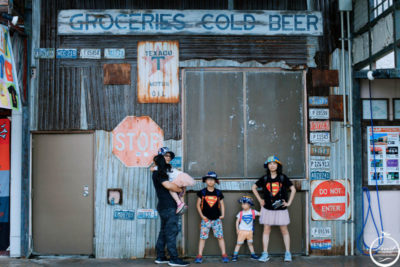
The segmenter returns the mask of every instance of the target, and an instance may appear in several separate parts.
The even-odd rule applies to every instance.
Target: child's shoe
[[[229,263],[229,259],[227,254],[223,254],[222,257],[222,262],[225,263]]]
[[[236,262],[238,259],[238,254],[233,254],[232,259],[231,258],[232,262]]]
[[[195,263],[198,263],[199,264],[203,262],[203,259],[201,255],[197,255],[195,259]]]
[[[267,252],[263,252],[261,256],[259,257],[258,261],[263,262],[267,262],[270,258],[269,259],[269,254]]]
[[[185,207],[185,203],[184,202],[180,202],[180,203],[177,207],[176,214],[180,214]]]
[[[259,258],[256,254],[251,254],[251,259],[256,260],[260,259]]]
[[[292,256],[290,252],[288,251],[286,251],[285,254],[284,261],[287,262],[291,262],[292,260]]]

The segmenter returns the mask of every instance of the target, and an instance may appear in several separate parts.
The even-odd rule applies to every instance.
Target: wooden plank
[[[131,65],[127,63],[122,63],[124,64],[104,64],[103,67],[104,78],[103,83],[106,85],[122,85],[126,84],[130,85],[131,83]]]

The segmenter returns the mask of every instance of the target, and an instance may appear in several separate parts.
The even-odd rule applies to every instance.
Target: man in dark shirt
[[[158,200],[157,208],[161,221],[161,226],[156,246],[157,258],[155,262],[158,263],[167,263],[171,266],[187,266],[189,263],[178,258],[178,254],[176,246],[176,238],[178,234],[178,227],[179,215],[176,214],[176,210],[177,206],[169,191],[180,192],[182,191],[179,187],[168,180],[168,176],[158,171],[154,171],[152,177]],[[165,245],[167,247],[170,258],[169,262],[165,255]]]

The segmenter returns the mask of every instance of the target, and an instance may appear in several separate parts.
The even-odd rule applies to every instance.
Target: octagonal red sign
[[[127,167],[147,167],[151,164],[153,157],[157,154],[158,148],[163,146],[164,131],[148,116],[137,117],[133,116],[126,116],[113,131],[113,154],[123,162]]]

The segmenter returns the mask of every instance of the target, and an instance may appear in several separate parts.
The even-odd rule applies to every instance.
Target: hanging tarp
[[[10,38],[9,32],[7,26],[0,25],[0,108],[19,110],[20,108],[20,98],[18,81],[17,76]]]
[[[9,233],[10,227],[9,223],[10,203],[10,133],[11,127],[9,119],[0,119],[0,251],[3,251],[7,249],[9,245]]]

